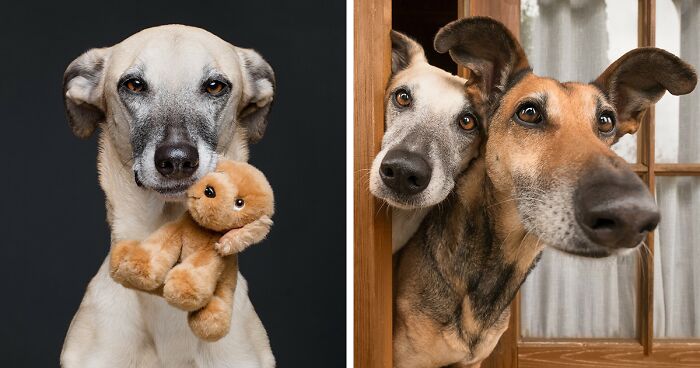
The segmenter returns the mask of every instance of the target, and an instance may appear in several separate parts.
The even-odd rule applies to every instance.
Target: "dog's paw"
[[[199,310],[189,313],[188,318],[189,325],[193,333],[202,340],[213,342],[218,340],[225,336],[229,331],[231,322],[232,306],[226,303],[218,297],[214,297],[206,306]]]
[[[124,286],[130,288],[149,291],[158,288],[162,283],[153,271],[151,263],[150,254],[146,251],[138,247],[138,241],[124,241],[118,243],[113,247],[110,260],[110,274],[113,279]]]
[[[169,304],[186,311],[194,311],[203,307],[211,300],[213,293],[213,289],[204,283],[205,282],[188,269],[178,267],[172,269],[167,275],[163,289],[163,296]]]

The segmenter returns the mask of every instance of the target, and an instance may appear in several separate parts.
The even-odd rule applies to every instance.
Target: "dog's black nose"
[[[199,162],[198,152],[196,147],[189,143],[179,142],[175,143],[167,143],[157,146],[154,157],[155,165],[158,172],[165,177],[173,179],[183,179],[191,176],[197,170]]]
[[[399,194],[410,195],[419,193],[427,187],[430,181],[432,173],[432,168],[424,158],[420,154],[402,149],[395,149],[388,152],[383,159],[380,166],[380,176],[385,185]]]
[[[661,220],[659,210],[651,194],[639,177],[626,167],[614,168],[594,169],[591,174],[583,176],[579,183],[575,196],[576,214],[577,221],[590,240],[599,245],[611,248],[631,248],[640,244],[648,232],[653,231]]]

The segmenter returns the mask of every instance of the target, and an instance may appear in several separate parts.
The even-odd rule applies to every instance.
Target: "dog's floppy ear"
[[[275,89],[275,77],[271,66],[255,51],[251,49],[235,48],[241,60],[241,64],[243,77],[243,94],[241,103],[239,107],[238,122],[246,128],[249,140],[254,143],[260,140],[263,136],[266,129],[268,117],[273,100]]]
[[[392,54],[392,63],[391,74],[393,75],[402,70],[407,68],[411,64],[417,61],[422,61],[427,62],[423,48],[414,40],[407,36],[399,32],[391,30]]]
[[[694,68],[674,55],[664,50],[651,47],[633,49],[622,56],[608,67],[593,83],[604,93],[617,109],[617,138],[629,133],[631,134],[636,132],[647,109],[661,98],[666,90],[675,95],[683,95],[692,92],[697,82],[697,76]]]
[[[87,138],[92,134],[99,123],[105,119],[102,85],[102,80],[105,62],[110,52],[110,48],[99,48],[90,50],[77,58],[69,65],[64,73],[63,82],[63,90],[64,102],[69,122],[74,134],[81,138]]]
[[[530,69],[527,58],[521,46],[509,30],[501,23],[493,19],[485,17],[470,17],[451,22],[439,30],[434,39],[434,47],[437,52],[442,53],[448,52],[455,62],[469,69],[470,74],[467,86],[476,86],[484,101],[494,101],[493,97],[503,92],[509,80],[518,73]]]

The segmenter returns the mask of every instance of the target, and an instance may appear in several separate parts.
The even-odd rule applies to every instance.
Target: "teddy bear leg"
[[[233,256],[227,257],[225,270],[220,278],[213,296],[209,303],[201,309],[189,313],[188,320],[191,329],[196,336],[206,341],[216,341],[222,338],[229,332],[232,314],[234,290],[236,286],[238,273],[237,256]]]
[[[176,263],[180,253],[180,243],[177,237],[177,224],[167,224],[143,241],[129,240],[117,242],[112,248],[110,259],[110,273],[113,279],[127,287],[151,292],[161,286],[169,269]]]
[[[188,256],[179,264],[170,270],[166,276],[165,283],[163,289],[163,296],[169,304],[186,311],[193,311],[201,308],[209,302],[213,295],[219,278],[224,268],[224,261],[216,252],[212,247],[207,247]]]

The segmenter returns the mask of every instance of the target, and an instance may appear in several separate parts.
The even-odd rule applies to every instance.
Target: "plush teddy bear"
[[[274,207],[273,191],[265,177],[259,170],[246,163],[221,160],[214,172],[208,174],[188,189],[187,212],[176,221],[165,224],[143,241],[127,240],[116,243],[112,248],[110,262],[110,274],[114,280],[127,287],[162,295],[171,305],[188,312],[188,323],[194,334],[200,338],[209,341],[216,341],[227,334],[230,326],[234,291],[237,281],[238,270],[237,253],[249,246],[264,239],[270,229]]]

